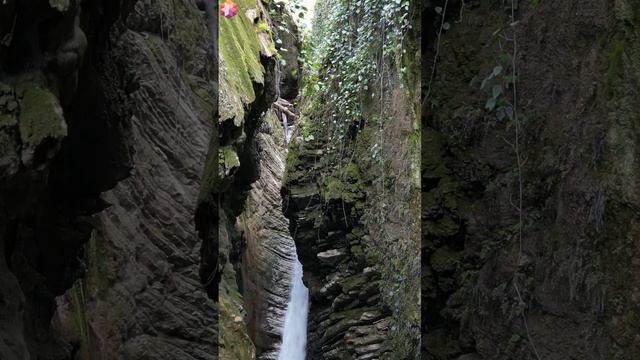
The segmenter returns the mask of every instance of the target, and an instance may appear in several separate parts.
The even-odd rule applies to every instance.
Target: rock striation
[[[185,359],[214,359],[217,350],[213,303],[201,289],[198,272],[199,256],[199,241],[192,222],[211,126],[212,103],[208,95],[211,91],[208,76],[211,65],[210,44],[204,13],[192,4],[182,3],[157,7],[138,1],[129,13],[121,13],[110,34],[110,50],[103,66],[119,70],[112,79],[128,87],[113,89],[126,97],[124,120],[131,130],[132,174],[101,196],[110,206],[95,218],[95,231],[87,247],[87,273],[83,280],[75,284],[73,291],[82,295],[80,303],[72,302],[72,312],[83,320],[81,324],[88,332],[73,340],[88,344],[82,350],[87,358],[156,359],[173,359],[178,355]],[[119,99],[107,99],[117,107]],[[76,326],[62,322],[62,326]],[[61,318],[72,316],[61,313]]]
[[[280,192],[286,156],[284,131],[275,111],[272,109],[267,112],[253,141],[252,150],[258,160],[258,169],[257,180],[251,185],[243,211],[238,220],[245,249],[241,261],[244,301],[247,314],[248,331],[258,351],[258,359],[277,359],[284,326],[284,322],[291,286],[295,256],[295,245],[289,231],[289,224],[282,211],[282,198]]]
[[[291,221],[291,230],[297,245],[299,258],[303,266],[305,283],[310,291],[310,312],[308,322],[308,358],[317,359],[378,359],[389,355],[389,347],[383,344],[390,327],[391,311],[381,303],[380,273],[371,259],[367,260],[362,249],[362,239],[354,236],[355,225],[359,225],[362,209],[356,209],[353,203],[345,203],[346,211],[341,201],[324,204],[320,186],[316,182],[317,174],[312,167],[322,153],[322,147],[302,150],[297,159],[296,167],[288,170],[306,174],[292,180],[289,172],[285,190],[286,198],[284,206],[285,212]],[[345,212],[349,226],[344,222]]]
[[[217,349],[214,303],[206,297],[198,278],[199,244],[192,219],[211,127],[213,58],[204,5],[185,0],[156,6],[146,1],[5,1],[0,4],[0,214],[0,289],[0,341],[0,359],[216,359]]]

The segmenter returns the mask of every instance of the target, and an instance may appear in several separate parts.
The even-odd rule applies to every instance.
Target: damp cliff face
[[[638,333],[635,278],[640,196],[638,190],[638,125],[640,121],[638,106],[640,4],[636,1],[609,1],[522,2],[514,12],[516,24],[512,24],[510,5],[498,2],[454,1],[428,1],[424,14],[427,52],[424,88],[430,82],[431,96],[426,100],[423,139],[423,330],[426,334],[423,344],[423,359],[632,359],[640,356],[637,338]],[[444,11],[447,25],[440,38],[436,72],[430,77]],[[500,115],[499,108],[513,103],[514,63],[518,118],[508,108]],[[517,52],[513,58],[515,35]]]
[[[284,209],[291,222],[291,229],[304,270],[304,280],[310,291],[307,357],[313,359],[414,359],[419,357],[419,159],[418,94],[419,48],[416,35],[418,14],[408,2],[374,1],[362,8],[357,1],[327,1],[318,4],[315,14],[324,14],[314,20],[312,59],[320,59],[305,69],[308,77],[302,114],[287,162]]]
[[[103,66],[117,70],[110,80],[128,85],[123,89],[116,89],[127,98],[123,105],[131,133],[132,171],[129,177],[101,196],[111,206],[96,217],[95,230],[86,248],[87,271],[84,279],[76,284],[67,298],[71,298],[72,316],[80,317],[82,329],[76,341],[88,342],[87,351],[91,358],[173,358],[177,354],[186,359],[214,359],[216,351],[213,303],[202,290],[198,276],[199,242],[192,220],[212,123],[212,104],[209,72],[211,68],[210,42],[204,12],[189,2],[179,2],[157,7],[139,1],[128,11],[124,9],[110,31],[110,49]]]
[[[243,294],[249,334],[259,351],[258,359],[277,359],[282,338],[286,311],[291,288],[291,281],[295,257],[295,246],[289,231],[289,224],[282,211],[282,199],[280,193],[285,161],[285,146],[284,131],[275,112],[272,108],[265,114],[252,145],[252,151],[258,163],[257,181],[253,183],[246,199],[243,213],[238,220],[242,239],[245,249],[241,258]]]
[[[156,7],[145,1],[33,1],[7,1],[0,4],[0,140],[1,154],[0,277],[2,283],[0,300],[0,357],[4,359],[40,358],[45,359],[131,359],[156,358],[216,359],[215,308],[202,289],[198,276],[199,244],[192,220],[212,123],[213,104],[212,87],[213,58],[204,2],[180,1]]]
[[[286,43],[292,53],[296,53],[297,43],[295,26],[281,4],[251,0],[237,1],[239,10],[238,15],[230,19],[221,18],[219,27],[220,91],[220,107],[217,116],[219,134],[214,147],[208,156],[205,177],[209,179],[201,189],[196,221],[203,241],[202,279],[211,295],[219,298],[220,320],[220,359],[277,359],[293,270],[293,244],[287,220],[282,213],[281,180],[283,175],[286,145],[280,110],[272,106],[278,98],[291,100],[297,95],[296,60],[285,66],[278,61],[280,48]],[[279,27],[287,30],[286,37]]]

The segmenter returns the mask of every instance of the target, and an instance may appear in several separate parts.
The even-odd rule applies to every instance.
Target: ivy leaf
[[[488,99],[485,105],[485,109],[491,111],[495,108],[497,99],[492,97]]]
[[[450,24],[447,22],[446,21],[443,25],[443,29],[445,30],[449,30],[450,28]]]
[[[501,65],[496,65],[498,66],[494,67],[492,74],[492,76],[497,76],[502,72],[503,68]]]
[[[514,119],[514,114],[513,107],[510,105],[509,105],[504,108],[505,113],[511,121],[512,120]]]
[[[511,54],[507,52],[503,52],[500,56],[502,63],[509,64],[512,62],[512,56]]]
[[[492,94],[493,98],[497,98],[496,99],[501,95],[503,90],[502,85],[498,84],[499,85],[494,85],[492,89]]]
[[[436,13],[441,14],[443,9],[443,8],[438,6],[438,7],[435,8]]]
[[[481,85],[480,89],[484,89],[485,86],[488,80],[490,80],[492,76],[490,74],[490,76],[484,79],[483,80],[481,84]]]

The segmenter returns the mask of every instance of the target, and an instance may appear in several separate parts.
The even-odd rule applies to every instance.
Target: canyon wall
[[[204,2],[185,0],[156,5],[146,1],[31,1],[6,1],[0,4],[1,161],[0,224],[1,277],[0,357],[4,359],[162,359],[216,359],[217,346],[214,305],[202,289],[198,275],[199,241],[192,222],[212,125],[214,61]]]
[[[426,26],[423,30],[426,53],[423,80],[424,93],[430,93],[423,110],[423,271],[422,293],[423,359],[632,359],[639,358],[637,312],[637,245],[640,202],[638,149],[640,114],[638,107],[640,2],[622,0],[618,1],[520,1],[513,12],[509,1],[427,1],[423,15]]]

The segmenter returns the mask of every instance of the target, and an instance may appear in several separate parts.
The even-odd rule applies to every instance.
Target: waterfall
[[[283,340],[278,360],[304,360],[306,352],[307,330],[307,319],[308,311],[309,293],[302,280],[303,274],[302,265],[296,256],[294,263],[294,269],[292,277],[292,284],[291,293],[285,317]]]

